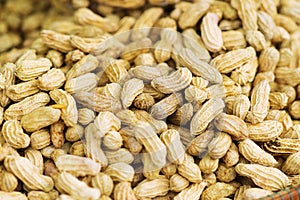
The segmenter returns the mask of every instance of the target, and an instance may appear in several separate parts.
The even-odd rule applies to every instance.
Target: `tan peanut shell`
[[[34,95],[27,97],[21,101],[17,103],[13,104],[6,109],[4,113],[4,119],[7,120],[12,119],[16,119],[20,120],[22,117],[22,116],[31,112],[35,109],[40,107],[44,106],[50,102],[50,98],[48,94],[46,93],[41,92]]]
[[[280,155],[284,155],[289,154],[296,153],[299,151],[300,147],[299,139],[283,138],[277,138],[273,141],[270,141],[266,143],[264,143],[264,148],[265,146],[266,150],[274,154]]]
[[[169,121],[174,124],[179,126],[182,125],[186,125],[191,119],[194,113],[193,112],[193,105],[191,103],[187,103],[177,109],[177,111],[170,116],[168,118]]]
[[[231,167],[238,163],[239,159],[239,154],[238,147],[233,143],[232,142],[228,150],[225,155],[224,155],[222,159],[223,161],[227,167]]]
[[[8,120],[4,122],[2,129],[2,133],[4,138],[6,142],[12,146],[12,147],[17,149],[24,148],[28,147],[30,143],[30,138],[23,130],[20,122],[16,120]]]
[[[20,79],[24,81],[27,81],[32,80],[36,78],[49,70],[52,65],[51,61],[47,58],[41,58],[37,60],[24,60],[17,66],[16,71],[16,76]]]
[[[58,121],[61,115],[61,111],[58,109],[53,108],[46,106],[48,107],[41,107],[36,109],[30,113],[23,116],[21,120],[21,124],[24,129],[29,132],[33,132],[40,129],[52,124]]]
[[[110,176],[101,172],[99,173],[97,173],[96,176],[93,177],[91,181],[92,182],[92,186],[99,189],[101,193],[101,195],[105,195],[109,196],[112,193],[113,189],[113,182]]]
[[[267,43],[264,35],[261,31],[253,30],[250,30],[246,31],[246,39],[249,44],[257,51],[259,52],[263,50],[267,47]]]
[[[170,177],[170,190],[177,192],[179,192],[183,190],[189,186],[189,181],[185,178],[178,174],[175,174]]]
[[[200,169],[193,161],[193,158],[189,157],[190,156],[186,154],[185,157],[185,159],[182,164],[178,166],[178,173],[182,176],[190,181],[190,182],[195,183],[199,183],[202,181],[202,177]]]
[[[188,68],[194,75],[199,76],[213,83],[220,83],[222,82],[222,78],[220,73],[218,70],[207,63],[197,58],[196,54],[194,52],[187,48],[182,48],[182,49],[179,53],[179,63],[183,66]]]
[[[90,55],[85,56],[82,58],[72,66],[72,68],[67,72],[66,77],[68,79],[74,78],[84,74],[92,71],[97,68],[99,63],[97,59],[93,56],[89,54]]]
[[[287,174],[290,175],[296,175],[300,174],[299,167],[298,168],[299,164],[300,160],[299,161],[300,157],[299,158],[300,153],[298,151],[297,153],[291,154],[286,160],[282,167],[282,171]]]
[[[118,24],[114,23],[113,21],[108,19],[109,18],[104,18],[99,15],[98,15],[91,10],[87,8],[79,8],[74,14],[74,20],[80,24],[85,25],[92,25],[100,28],[108,32],[112,32],[117,30],[118,28]]]
[[[224,113],[220,113],[216,118],[215,117],[214,124],[218,130],[225,132],[229,134],[233,137],[234,140],[243,140],[247,138],[249,134],[248,131],[246,124],[243,120],[238,117],[233,115],[229,115]]]
[[[182,13],[178,20],[179,26],[182,29],[184,29],[195,26],[198,21],[205,13],[208,9],[211,3],[203,1],[205,2],[199,3],[195,3],[190,6],[190,9],[189,9]]]
[[[282,172],[279,169],[271,167],[267,167],[257,164],[237,164],[235,168],[236,172],[242,176],[245,176],[252,179],[255,184],[260,187],[267,190],[273,191],[277,191],[282,189],[288,185],[289,183],[288,177]]]
[[[215,174],[216,174],[216,176],[219,181],[228,183],[232,181],[236,178],[236,173],[234,167],[228,167],[225,165],[224,164],[220,164]]]
[[[64,134],[65,125],[63,121],[59,120],[51,125],[50,127],[51,141],[54,147],[55,146],[57,148],[61,148],[65,142],[65,132]]]
[[[255,54],[255,50],[251,47],[246,47],[248,48],[242,49],[234,50],[224,54],[222,54],[214,58],[210,63],[211,65],[219,70],[219,72],[224,73],[228,73],[237,68],[242,66],[244,64],[251,60],[252,58]]]
[[[212,52],[216,52],[220,51],[223,45],[222,33],[219,27],[218,28],[219,17],[216,13],[210,12],[208,12],[203,18],[201,25],[201,35],[204,43],[208,50]]]
[[[43,157],[40,151],[33,149],[29,148],[25,150],[25,158],[29,159],[39,170],[39,173],[42,174],[43,174],[44,168],[44,162]]]
[[[40,129],[40,130],[33,132],[30,136],[30,146],[34,149],[38,149],[36,150],[42,149],[46,147],[51,144],[51,136],[48,130],[46,129]]]
[[[0,196],[4,198],[5,199],[20,200],[28,200],[28,199],[25,194],[24,194],[20,192],[10,192],[0,191]]]
[[[160,140],[155,131],[148,122],[139,121],[136,126],[134,130],[135,130],[135,136],[138,141],[142,144],[151,158],[153,163],[157,166],[162,167],[164,166],[166,162],[167,150],[165,144]]]
[[[63,191],[63,192],[68,194],[72,197],[77,198],[95,199],[95,200],[99,198],[101,193],[99,189],[90,187],[85,183],[81,181],[74,176],[69,173],[65,172],[63,172],[59,174],[54,178],[55,180],[55,185],[59,191]]]
[[[187,151],[190,155],[195,156],[202,155],[202,154],[207,152],[207,149],[208,145],[214,137],[215,134],[213,130],[208,130],[203,133],[199,135],[194,138],[188,138],[188,142]],[[189,135],[189,132],[188,133]]]
[[[113,194],[114,198],[114,199],[125,200],[130,199],[135,200],[137,199],[132,188],[130,183],[126,182],[121,182],[117,184],[116,183]]]
[[[146,93],[142,93],[136,97],[133,103],[133,104],[136,108],[144,110],[148,110],[155,104],[155,100],[154,99],[150,94]]]
[[[52,48],[60,51],[65,53],[70,51],[74,49],[73,48],[71,45],[70,40],[70,36],[68,35],[59,33],[55,31],[49,30],[43,30],[41,33],[41,37],[43,42],[48,46]]]
[[[132,67],[132,72],[136,78],[140,79],[144,81],[151,81],[162,76],[168,76],[168,74],[171,70],[171,69],[167,64],[163,63],[162,63],[155,66],[140,65],[133,68]]]
[[[130,151],[124,148],[120,148],[120,149],[113,151],[106,151],[104,152],[109,164],[111,164],[119,162],[123,162],[129,164],[133,162],[134,161],[134,157]]]
[[[158,90],[163,93],[167,94],[179,91],[183,89],[189,85],[192,79],[192,73],[186,68],[181,68],[176,71],[168,75],[161,77],[156,78],[151,81],[151,83],[152,87]]]
[[[94,111],[100,112],[107,111],[111,111],[116,112],[122,109],[122,105],[119,99],[117,99],[114,97],[96,93],[94,92],[90,92],[82,91],[80,92],[79,92],[74,95],[76,102]]]
[[[121,145],[122,147],[123,141],[123,140],[119,132],[115,131],[109,131],[103,138],[103,142],[102,142],[104,146],[111,150],[116,150],[120,149]]]
[[[11,172],[26,185],[26,187],[32,190],[41,190],[47,192],[51,190],[54,186],[53,180],[49,177],[44,175],[39,174],[39,169],[30,162],[31,161],[26,158],[22,157],[11,156],[7,156],[4,162],[4,164],[5,168],[10,172]]]
[[[55,164],[59,171],[64,171],[70,173],[75,176],[78,177],[76,176],[96,175],[99,171],[100,173],[101,165],[98,163],[89,158],[82,157],[73,155],[69,155],[65,154],[67,155],[61,155],[59,156],[54,160]]]
[[[272,192],[268,190],[266,190],[259,188],[249,188],[245,190],[243,194],[243,198],[246,200],[251,199],[263,198],[269,195],[272,195]]]
[[[148,35],[150,30],[146,28],[151,27],[155,24],[155,23],[160,17],[163,13],[163,9],[159,7],[152,7],[154,8],[150,8],[143,12],[142,14],[137,20],[134,26],[133,25],[133,29],[138,29],[140,30],[133,31],[131,38],[134,41],[145,37]]]
[[[185,152],[184,147],[180,140],[180,135],[178,131],[172,129],[168,129],[170,130],[165,131],[160,135],[160,139],[163,141],[167,148],[167,156],[168,160],[172,162],[172,163],[181,164],[183,163],[184,159]]]
[[[153,198],[158,196],[162,196],[167,194],[170,188],[169,183],[169,181],[166,177],[162,176],[154,180],[145,180],[139,183],[133,190],[135,194],[138,198]]]
[[[206,48],[201,38],[193,28],[187,28],[189,29],[185,29],[182,33],[183,37],[183,42],[186,47],[187,48],[191,50],[192,52],[202,60],[207,62],[210,61],[211,57],[208,50]]]
[[[245,95],[239,95],[235,100],[234,104],[233,102],[232,114],[235,115],[239,117],[243,120],[245,119],[246,115],[250,108],[250,102],[249,98]]]
[[[237,9],[238,13],[239,16],[242,21],[243,27],[246,30],[256,30],[258,29],[257,20],[256,4],[253,2],[249,0],[244,1],[238,0],[230,4],[236,9]]]
[[[283,127],[282,123],[274,120],[266,120],[262,122],[254,125],[252,124],[247,124],[247,125],[249,132],[249,138],[254,141],[259,142],[265,142],[273,140],[280,135],[283,131]]]
[[[93,121],[95,117],[95,113],[91,110],[87,108],[81,108],[83,109],[79,109],[78,112],[78,122],[83,125],[86,125]]]
[[[191,133],[194,135],[198,135],[204,132],[210,122],[219,114],[223,111],[224,106],[225,106],[223,101],[219,98],[214,98],[216,99],[211,99],[209,100],[205,103],[203,105],[195,114],[191,121]]]
[[[219,159],[213,159],[208,155],[205,156],[201,159],[199,163],[199,167],[201,171],[202,172],[206,174],[210,174],[215,172],[217,170],[219,163]]]
[[[17,189],[18,184],[18,180],[15,175],[5,170],[2,170],[0,173],[0,174],[2,178],[0,182],[0,187],[1,191],[6,192],[12,192]]]
[[[99,136],[103,137],[104,135],[110,131],[117,131],[121,128],[121,124],[120,120],[112,113],[107,111],[105,112],[99,112],[99,113],[94,120],[94,124],[99,131],[99,133],[98,131]]]
[[[264,80],[260,82],[253,88],[251,96],[251,106],[250,111],[246,117],[246,120],[250,121],[252,124],[256,124],[263,121],[264,119],[267,115],[269,103],[269,100],[270,86],[267,80]]]
[[[150,124],[154,128],[155,132],[160,133],[168,129],[166,122],[162,120],[158,120],[153,117],[147,112],[143,110],[136,110],[134,112],[138,120],[144,121]]]
[[[12,100],[18,102],[16,101],[20,101],[27,97],[37,93],[40,91],[38,87],[38,81],[34,79],[35,80],[28,81],[13,85],[8,86],[6,91],[6,95]]]
[[[102,141],[100,137],[104,135],[98,135],[100,134],[97,128],[94,123],[90,123],[85,129],[84,131],[85,139],[85,155],[98,163],[102,164],[101,165],[101,167],[105,167],[108,165],[108,161],[101,147],[101,143]]]
[[[255,163],[260,164],[266,166],[274,166],[278,163],[277,162],[274,157],[270,154],[264,151],[254,142],[250,139],[246,139],[242,141],[241,141],[238,146],[239,148],[239,152],[248,160],[252,163]]]
[[[141,93],[142,93],[144,85],[142,81],[143,80],[136,79],[132,79],[127,81],[126,81],[123,87],[121,95],[121,100],[124,108],[128,108],[132,103],[135,97]]]
[[[103,172],[108,175],[112,178],[113,181],[129,181],[129,182],[133,180],[134,172],[134,170],[132,166],[125,163],[120,162],[118,163],[111,164],[106,168],[107,169]]]
[[[175,112],[179,106],[183,99],[182,100],[182,95],[179,93],[174,93],[172,94],[158,102],[153,105],[150,110],[150,114],[155,118],[160,120],[165,118],[169,116]]]
[[[200,196],[202,193],[207,184],[204,181],[200,183],[195,183],[193,184],[189,187],[183,190],[177,195],[174,198],[174,200],[186,200],[188,199],[195,200],[200,198]]]
[[[215,137],[212,140],[208,145],[208,153],[211,158],[216,159],[222,158],[225,155],[229,148],[232,142],[232,141],[231,137],[228,134],[221,132],[217,133],[216,133]]]
[[[88,73],[84,74],[75,78],[69,79],[66,81],[64,87],[65,91],[71,94],[80,92],[81,91],[90,91],[96,87],[98,83],[98,77],[96,74],[92,73]]]
[[[229,196],[235,193],[236,189],[235,187],[229,184],[221,182],[218,182],[210,186],[204,190],[201,196],[201,200],[208,199],[206,200],[218,199]]]
[[[53,90],[59,88],[64,84],[65,80],[66,80],[65,75],[60,69],[53,68],[38,78],[37,85],[39,89],[47,91]]]

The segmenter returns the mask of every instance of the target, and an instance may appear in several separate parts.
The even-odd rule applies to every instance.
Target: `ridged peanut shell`
[[[219,98],[214,98],[216,99],[211,99],[209,100],[205,103],[202,106],[196,113],[192,119],[191,122],[191,134],[196,135],[203,133],[208,126],[208,125],[216,116],[222,112],[224,107],[225,107],[223,100]]]
[[[201,171],[202,172],[206,174],[210,174],[216,171],[218,167],[219,163],[219,159],[213,159],[208,155],[207,155],[203,157],[202,158],[199,163],[199,167]]]
[[[29,146],[30,142],[30,137],[26,134],[25,134],[23,130],[20,122],[16,120],[9,120],[5,121],[2,127],[2,133],[4,138],[6,142],[16,149],[25,148]]]
[[[182,104],[182,95],[179,93],[174,93],[172,94],[158,102],[153,105],[150,110],[150,113],[154,118],[159,119],[164,119],[174,113],[180,105],[181,102]]]
[[[48,94],[46,93],[41,92],[34,95],[27,97],[21,101],[11,105],[5,110],[4,115],[4,119],[7,120],[12,119],[16,119],[20,120],[22,117],[22,116],[27,114],[33,111],[35,109],[44,106],[50,102],[50,98]]]
[[[18,83],[20,84],[11,85],[7,87],[6,94],[11,100],[16,101],[14,102],[20,101],[27,97],[37,93],[41,90],[38,87],[38,81],[34,79],[34,80],[24,82]]]
[[[190,181],[190,182],[195,183],[200,183],[202,181],[202,177],[200,169],[193,161],[194,160],[190,160],[189,155],[185,155],[185,159],[182,164],[178,165],[178,173],[182,176]]]
[[[158,178],[153,180],[145,180],[139,183],[133,190],[135,194],[138,198],[153,198],[158,196],[162,196],[167,194],[170,188],[169,184],[169,180],[166,177],[162,176]]]
[[[97,200],[100,196],[100,190],[97,188],[92,188],[88,186],[85,182],[81,181],[71,174],[66,172],[62,172],[55,177],[55,185],[58,190],[68,194],[73,198],[90,199]]]
[[[190,83],[192,79],[192,73],[186,68],[181,68],[176,71],[171,73],[171,74],[153,79],[151,82],[152,87],[165,94],[168,94],[179,91],[187,87]]]
[[[141,121],[139,121],[136,126],[135,129],[135,136],[136,138],[144,147],[151,158],[153,163],[157,166],[162,167],[164,166],[166,162],[167,150],[165,145],[159,138],[154,130],[149,123]]]
[[[61,115],[61,111],[58,109],[53,108],[49,107],[41,107],[36,109],[30,113],[23,116],[21,120],[21,124],[24,129],[28,132],[33,132],[40,129],[50,125],[58,121]]]
[[[247,138],[249,134],[248,131],[246,124],[243,120],[238,117],[233,115],[229,115],[224,113],[220,113],[216,118],[215,117],[214,124],[218,130],[225,132],[229,134],[233,137],[234,140],[243,140]]]
[[[11,172],[19,179],[24,183],[26,187],[32,190],[41,190],[47,192],[51,190],[54,186],[53,180],[49,177],[44,175],[39,174],[39,169],[30,162],[31,161],[26,158],[22,157],[11,156],[7,156],[4,162],[5,169],[6,168],[9,172]]]
[[[235,193],[236,189],[235,187],[229,184],[221,182],[218,182],[210,186],[204,190],[201,196],[201,200],[207,200],[220,199],[224,197],[227,197]]]
[[[228,52],[224,54],[222,54],[214,58],[210,63],[211,65],[219,70],[219,72],[224,73],[228,73],[241,66],[251,60],[255,55],[255,50],[251,47],[247,47],[249,48],[233,50]]]
[[[107,111],[105,112],[99,112],[99,113],[94,120],[94,123],[98,130],[99,130],[98,135],[99,133],[101,137],[103,136],[110,131],[118,131],[121,127],[121,121],[112,113]]]
[[[178,174],[175,174],[170,177],[170,190],[172,191],[179,192],[183,190],[189,186],[189,181],[185,178]]]
[[[115,186],[113,195],[114,199],[119,200],[135,200],[137,199],[132,188],[130,183],[128,182],[121,182],[115,185]]]
[[[279,136],[283,131],[283,126],[281,122],[274,120],[266,120],[262,122],[257,124],[247,124],[247,125],[249,132],[249,138],[254,141],[259,142],[267,142],[273,140]]]
[[[281,190],[288,185],[289,185],[289,180],[287,176],[282,172],[279,169],[271,167],[267,167],[257,164],[237,164],[235,168],[236,172],[242,176],[245,176],[251,179],[258,186],[264,189],[272,191],[276,191]]]
[[[143,90],[144,85],[142,80],[136,79],[132,79],[127,81],[126,81],[123,87],[121,94],[121,100],[124,108],[128,108],[132,103],[135,97],[144,91]]]
[[[216,13],[208,12],[203,18],[200,28],[201,28],[201,36],[205,45],[209,51],[213,52],[217,52],[220,51],[223,45],[222,33],[219,27],[218,28],[219,17]]]
[[[300,162],[300,152],[296,152],[298,153],[291,154],[286,160],[282,167],[282,171],[287,174],[290,175],[296,175],[300,174],[300,170],[299,166]]]
[[[18,180],[15,175],[5,170],[4,169],[1,173],[0,171],[1,178],[0,183],[0,187],[1,191],[6,192],[12,192],[17,189],[18,184]]]
[[[70,173],[75,176],[78,177],[76,176],[96,175],[99,171],[100,173],[101,165],[98,163],[89,158],[79,156],[71,155],[60,155],[54,160],[55,164],[59,171],[62,171]]]
[[[75,99],[68,93],[65,91],[61,89],[56,89],[51,91],[50,92],[50,97],[58,104],[63,105],[63,107],[61,110],[61,117],[66,125],[69,126],[75,126],[73,125],[77,124],[78,118],[78,113]]]
[[[127,181],[131,182],[133,179],[134,174],[134,170],[132,166],[125,163],[120,162],[118,163],[111,164],[105,169],[104,173],[108,175],[112,178],[113,181]]]
[[[252,163],[255,163],[260,164],[266,166],[274,166],[278,163],[277,162],[274,157],[270,154],[261,149],[257,144],[250,139],[246,139],[242,141],[241,141],[238,146],[239,148],[239,152],[248,160]]]
[[[204,182],[199,183],[195,183],[193,184],[189,187],[183,190],[178,194],[174,197],[174,200],[199,200],[202,193],[204,189],[207,185],[207,183],[203,181]]]
[[[10,192],[0,191],[0,195],[3,199],[18,200],[28,200],[28,199],[24,193],[18,192]]]
[[[27,81],[32,80],[36,78],[49,70],[52,65],[51,61],[47,58],[41,58],[37,60],[23,60],[17,67],[16,72],[16,76],[20,79],[24,81]]]
[[[91,183],[93,187],[98,188],[100,191],[101,195],[105,195],[110,196],[113,190],[113,182],[110,176],[106,174],[99,172],[101,173],[96,174],[96,176],[92,177]]]
[[[208,153],[211,158],[216,159],[222,158],[225,155],[229,148],[232,142],[232,140],[230,136],[228,134],[221,132],[222,133],[218,133],[209,144],[208,147]]]
[[[160,135],[160,139],[163,141],[167,148],[167,159],[173,163],[180,164],[184,161],[185,150],[183,145],[180,139],[180,135],[179,132],[173,129],[168,129],[170,130],[165,131]]]

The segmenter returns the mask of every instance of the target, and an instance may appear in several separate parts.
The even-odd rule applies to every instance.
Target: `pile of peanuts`
[[[291,186],[297,186],[300,182],[300,28],[300,1],[295,0],[73,0],[5,0],[0,2],[0,200],[171,200],[224,200],[228,199],[241,200],[260,199]]]

